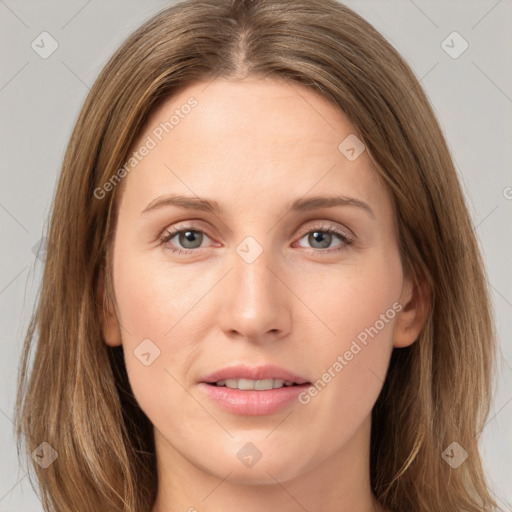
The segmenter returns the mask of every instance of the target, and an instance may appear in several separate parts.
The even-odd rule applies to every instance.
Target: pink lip
[[[199,383],[200,389],[212,400],[219,406],[227,411],[235,414],[253,416],[271,414],[278,411],[294,402],[297,402],[299,394],[305,391],[310,385],[306,384],[261,391],[252,390],[246,391],[217,386],[215,384]]]
[[[289,371],[274,365],[266,365],[257,367],[253,367],[246,365],[238,365],[236,366],[228,367],[214,372],[201,379],[201,382],[210,383],[214,383],[221,380],[230,379],[242,379],[261,380],[270,378],[291,381],[297,384],[304,384],[308,382],[307,380]]]
[[[297,401],[299,394],[305,391],[310,385],[308,381],[280,367],[269,365],[258,367],[251,367],[244,365],[240,365],[219,370],[203,378],[199,385],[200,389],[221,408],[235,414],[253,416],[271,414]],[[243,378],[256,380],[271,379],[290,380],[298,385],[285,387],[268,390],[239,390],[215,385],[214,383],[221,380]]]

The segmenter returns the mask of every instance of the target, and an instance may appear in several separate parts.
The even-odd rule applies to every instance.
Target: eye
[[[178,227],[164,231],[160,238],[161,243],[169,246],[169,248],[173,253],[188,254],[201,247],[202,242],[205,236],[209,238],[207,234],[201,229],[197,229],[193,226],[178,226]],[[177,242],[184,248],[175,247],[171,240],[177,237]]]
[[[313,249],[318,249],[318,252],[325,254],[329,254],[343,250],[348,246],[350,246],[353,242],[352,237],[341,229],[331,225],[318,224],[309,229],[303,237],[299,240],[307,239],[307,242],[311,245]],[[342,242],[333,249],[329,250],[322,250],[329,247],[336,238]]]
[[[327,254],[340,251],[345,249],[353,243],[353,239],[350,235],[339,228],[332,225],[317,224],[309,228],[299,240],[306,239],[318,253]],[[174,228],[165,230],[159,238],[161,244],[167,246],[173,253],[186,254],[191,254],[197,249],[201,248],[204,237],[210,238],[203,230],[191,225],[179,225]],[[336,238],[342,242],[333,249],[326,250]],[[176,247],[176,243],[182,247]],[[176,238],[174,242],[171,241]]]

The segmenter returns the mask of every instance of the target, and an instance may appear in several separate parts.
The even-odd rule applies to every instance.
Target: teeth
[[[293,385],[293,381],[286,381],[279,379],[264,379],[260,380],[244,379],[227,379],[216,382],[216,386],[224,386],[231,389],[248,390],[268,390],[280,388],[285,386],[288,387]]]

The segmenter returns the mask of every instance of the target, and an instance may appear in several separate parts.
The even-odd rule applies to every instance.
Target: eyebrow
[[[166,195],[155,198],[141,213],[144,214],[168,206],[173,206],[184,209],[190,209],[208,212],[220,215],[223,214],[223,209],[217,201],[203,198],[179,195]],[[358,199],[346,196],[312,196],[314,197],[302,198],[297,199],[291,204],[290,211],[300,212],[323,208],[331,208],[341,206],[353,206],[363,209],[372,219],[376,219],[374,213],[367,203]]]

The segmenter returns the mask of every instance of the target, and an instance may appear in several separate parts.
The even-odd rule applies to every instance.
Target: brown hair
[[[59,458],[45,470],[34,463],[45,510],[68,511],[113,510],[131,512],[150,511],[157,493],[156,470],[152,425],[135,401],[128,381],[121,347],[110,347],[103,343],[97,291],[104,274],[106,281],[104,301],[112,297],[110,254],[120,186],[100,200],[93,193],[122,168],[133,143],[155,105],[188,85],[218,76],[234,80],[248,76],[274,76],[312,88],[338,106],[356,128],[377,171],[391,193],[399,246],[405,273],[430,285],[432,302],[428,320],[417,341],[408,348],[394,349],[384,387],[373,409],[370,465],[372,490],[381,504],[395,511],[451,512],[493,510],[495,506],[484,476],[477,444],[490,404],[496,342],[484,269],[468,212],[449,151],[428,100],[414,74],[397,52],[371,25],[347,7],[333,0],[189,0],[163,10],[134,32],[107,63],[92,88],[79,115],[66,152],[52,210],[45,267],[37,309],[27,332],[19,373],[17,405],[18,456],[24,440],[29,453],[45,440],[58,452]],[[454,470],[442,459],[442,451],[456,440],[470,455],[460,467]],[[31,372],[29,366],[30,351],[38,339]]]

